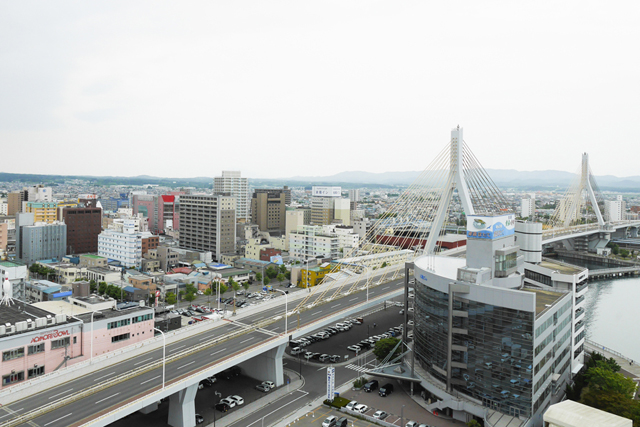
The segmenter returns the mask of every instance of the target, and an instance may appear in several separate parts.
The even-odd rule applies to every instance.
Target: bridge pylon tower
[[[589,157],[587,153],[583,153],[579,179],[571,187],[563,199],[559,201],[559,205],[556,210],[558,219],[563,223],[564,227],[569,227],[572,221],[578,218],[578,213],[583,201],[583,194],[585,194],[591,204],[599,225],[603,227],[605,223],[598,204],[598,200],[594,191],[594,187],[598,188],[589,166]]]

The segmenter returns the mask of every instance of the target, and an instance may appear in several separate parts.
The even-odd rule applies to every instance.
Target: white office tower
[[[354,202],[359,202],[360,200],[360,190],[358,189],[350,189],[349,192],[349,199]]]
[[[528,218],[533,219],[533,218],[535,214],[535,198],[534,196],[530,196],[530,197],[522,199],[521,202],[521,217],[524,218]]]
[[[623,200],[622,196],[618,195],[614,201],[605,201],[605,217],[606,221],[620,221],[625,219],[626,204]]]
[[[222,177],[214,177],[214,193],[230,193],[230,195],[236,198],[236,219],[248,221],[250,220],[250,204],[249,185],[248,178],[241,178],[241,171],[222,171]]]
[[[334,220],[339,220],[343,225],[348,226],[351,224],[351,218],[350,199],[339,199],[334,199]]]

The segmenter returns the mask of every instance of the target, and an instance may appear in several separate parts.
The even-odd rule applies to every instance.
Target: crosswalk
[[[349,369],[354,370],[358,372],[364,372],[369,370],[373,368],[372,367],[364,366],[353,364],[349,364],[345,366],[345,367]]]

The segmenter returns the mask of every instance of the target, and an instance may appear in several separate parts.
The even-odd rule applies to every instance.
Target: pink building
[[[184,192],[174,192],[169,195],[133,195],[132,208],[134,214],[142,213],[144,217],[148,218],[149,226],[149,230],[153,233],[164,233],[166,227],[171,226],[174,230],[178,230],[179,220],[179,215],[177,203],[177,198],[180,194],[172,194]]]
[[[154,337],[154,313],[152,307],[141,307],[137,304],[115,307],[115,301],[93,296],[75,299],[81,304],[75,305],[60,301],[31,304],[24,311],[21,302],[10,306],[0,306],[0,349],[2,356],[0,363],[1,389],[54,371],[90,358],[92,345],[91,322],[92,308],[100,307],[93,316],[93,357]],[[61,310],[70,314],[53,314]],[[41,307],[52,308],[47,310]]]

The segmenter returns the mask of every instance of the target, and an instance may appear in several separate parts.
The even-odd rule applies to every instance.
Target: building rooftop
[[[633,423],[631,419],[625,418],[569,400],[564,401],[553,405],[544,413],[544,421],[557,426],[568,427],[578,426],[609,427],[631,427]]]
[[[87,254],[85,255],[81,255],[82,257],[94,259],[105,259],[104,257],[96,255]]]
[[[100,314],[93,315],[94,320],[124,316],[129,315],[134,315],[138,312],[142,312],[148,313],[149,311],[153,312],[153,307],[141,306],[137,303],[131,303],[132,305],[131,307],[118,304],[118,309],[113,309],[99,310],[95,312]],[[82,314],[75,316],[80,319],[86,323],[90,323],[91,319],[91,310],[90,312]]]
[[[520,290],[533,293],[537,294],[536,295],[536,316],[538,316],[543,312],[550,306],[552,306],[561,299],[568,294],[554,291],[538,289],[536,288],[525,287]]]
[[[552,270],[556,270],[562,274],[578,274],[588,269],[583,267],[577,266],[554,260],[545,259],[538,264],[541,266]]]
[[[33,304],[27,304],[25,307],[24,303],[14,300],[14,305],[4,305],[0,306],[0,325],[4,325],[8,323],[13,325],[17,322],[27,321],[29,319],[33,321],[38,318],[47,318],[47,316],[53,317],[57,314],[65,314],[63,313],[46,310]],[[74,319],[66,319],[66,320],[54,323],[57,324],[66,324],[72,322]]]
[[[69,316],[76,316],[80,314],[86,313],[92,311],[83,307],[71,304],[63,300],[56,300],[54,301],[48,301],[33,303],[32,306],[37,307],[44,310],[52,313],[61,314],[65,314]]]
[[[26,266],[25,264],[17,262],[9,261],[0,261],[0,266],[5,267],[11,268],[16,267]]]

